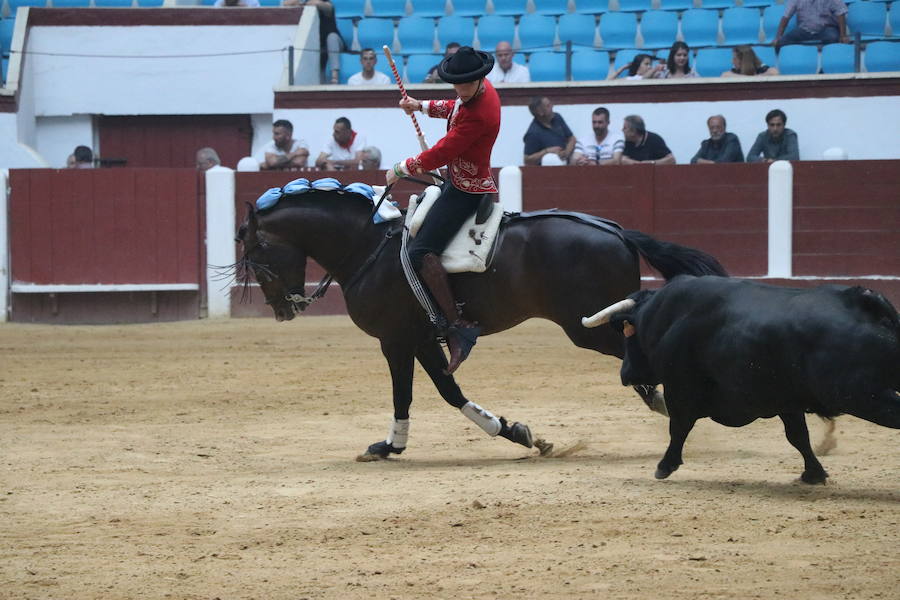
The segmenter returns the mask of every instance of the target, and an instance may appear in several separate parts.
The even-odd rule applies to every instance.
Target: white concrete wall
[[[798,133],[801,159],[819,160],[826,149],[837,146],[844,148],[850,159],[897,159],[900,153],[900,96],[888,97],[731,101],[670,103],[604,104],[611,111],[612,127],[620,130],[625,115],[641,114],[650,130],[663,136],[679,163],[688,163],[708,134],[706,119],[715,113],[726,116],[728,130],[738,135],[745,155],[759,133],[765,129],[764,115],[773,108],[781,108],[788,116],[787,126]],[[317,156],[337,117],[347,116],[356,130],[366,135],[368,142],[382,149],[384,168],[419,151],[411,120],[397,108],[387,107],[382,109],[311,109],[277,110],[274,119],[286,118],[294,124],[296,136],[309,141],[312,156]],[[523,165],[523,136],[532,119],[526,106],[503,107],[501,130],[492,155],[492,166]],[[591,113],[599,105],[574,105],[556,105],[555,110],[562,115],[577,137],[590,134]],[[432,145],[445,134],[446,121],[418,115],[418,119],[428,141]],[[427,95],[410,90],[410,95],[427,100]]]
[[[66,117],[42,117],[37,119],[37,140],[35,149],[47,162],[51,168],[65,168],[67,157],[77,145],[84,145],[94,149],[93,117],[89,115],[74,115]]]

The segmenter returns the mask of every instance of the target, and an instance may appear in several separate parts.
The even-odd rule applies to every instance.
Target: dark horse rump
[[[523,438],[512,435],[506,422],[465,399],[453,376],[443,373],[448,363],[426,317],[407,284],[399,259],[400,236],[383,241],[394,224],[371,224],[372,202],[360,196],[329,191],[313,191],[280,201],[273,209],[261,212],[251,210],[238,236],[245,250],[241,264],[253,271],[278,320],[290,320],[296,315],[292,297],[304,288],[306,258],[313,258],[341,284],[350,317],[363,331],[379,339],[392,376],[394,415],[389,438],[369,449],[379,457],[405,449],[412,390],[413,362],[418,359],[444,399],[492,435],[499,435],[524,443]],[[624,352],[623,335],[610,327],[582,328],[580,317],[640,289],[639,255],[668,279],[680,274],[726,274],[714,257],[684,246],[662,242],[637,231],[623,230],[617,235],[567,215],[545,215],[538,218],[512,218],[503,229],[503,242],[487,272],[452,274],[451,283],[466,319],[479,322],[485,334],[496,333],[533,317],[546,318],[558,324],[576,345],[622,358]]]

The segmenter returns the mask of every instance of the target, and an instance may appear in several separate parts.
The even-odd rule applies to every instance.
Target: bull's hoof
[[[825,484],[828,476],[827,472],[823,470],[818,471],[804,471],[801,476],[801,479],[804,483],[812,485],[819,484]]]
[[[364,454],[357,456],[357,462],[365,462],[378,460],[388,458],[390,454],[401,454],[406,448],[397,448],[385,441],[380,441],[369,446]]]
[[[533,441],[531,432],[529,427],[523,423],[515,422],[508,426],[506,419],[500,418],[502,428],[499,435],[515,443],[521,444],[527,448],[533,448]]]
[[[660,463],[657,468],[654,474],[654,477],[659,480],[668,478],[670,475],[678,469],[679,465],[671,466]]]

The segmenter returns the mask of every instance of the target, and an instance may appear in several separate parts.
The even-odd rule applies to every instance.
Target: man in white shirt
[[[360,62],[362,66],[362,71],[351,76],[348,80],[347,85],[389,85],[392,81],[383,73],[374,69],[377,62],[377,56],[375,52],[372,48],[364,48],[360,54]]]
[[[530,72],[526,66],[513,62],[514,52],[509,42],[505,41],[501,41],[497,45],[495,49],[496,60],[494,66],[487,76],[487,78],[492,84],[503,83],[526,83],[531,81],[530,76]]]
[[[572,163],[579,166],[588,165],[613,165],[620,164],[625,142],[623,135],[619,132],[613,132],[609,130],[610,117],[608,109],[599,106],[592,114],[592,126],[593,134],[579,139],[574,152]]]
[[[203,172],[210,171],[216,171],[231,170],[221,165],[221,161],[216,151],[210,147],[205,147],[200,149],[196,153],[196,166],[198,170]]]
[[[263,147],[264,158],[260,165],[261,169],[289,169],[306,167],[309,155],[308,143],[301,139],[293,139],[293,126],[291,122],[286,120],[279,120],[273,123],[273,140]]]
[[[325,143],[323,149],[316,160],[316,167],[322,170],[334,171],[339,170],[359,169],[363,160],[363,150],[366,146],[366,141],[364,137],[353,130],[350,121],[345,117],[340,117],[335,122],[332,134]]]

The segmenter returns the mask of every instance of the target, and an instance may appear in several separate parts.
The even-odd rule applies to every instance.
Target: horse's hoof
[[[505,419],[501,417],[500,419],[502,428],[499,435],[515,443],[521,444],[527,448],[533,448],[533,441],[531,432],[529,427],[523,423],[515,422],[511,425],[508,425]]]
[[[678,469],[678,465],[670,467],[661,463],[657,467],[654,476],[656,479],[660,480],[668,478],[672,473]]]
[[[804,471],[801,476],[801,479],[804,483],[812,485],[821,484],[825,485],[828,475],[826,471],[823,470],[819,471]]]
[[[364,454],[357,456],[357,462],[369,462],[388,458],[390,454],[401,454],[406,448],[397,448],[385,441],[380,441],[369,446]]]

